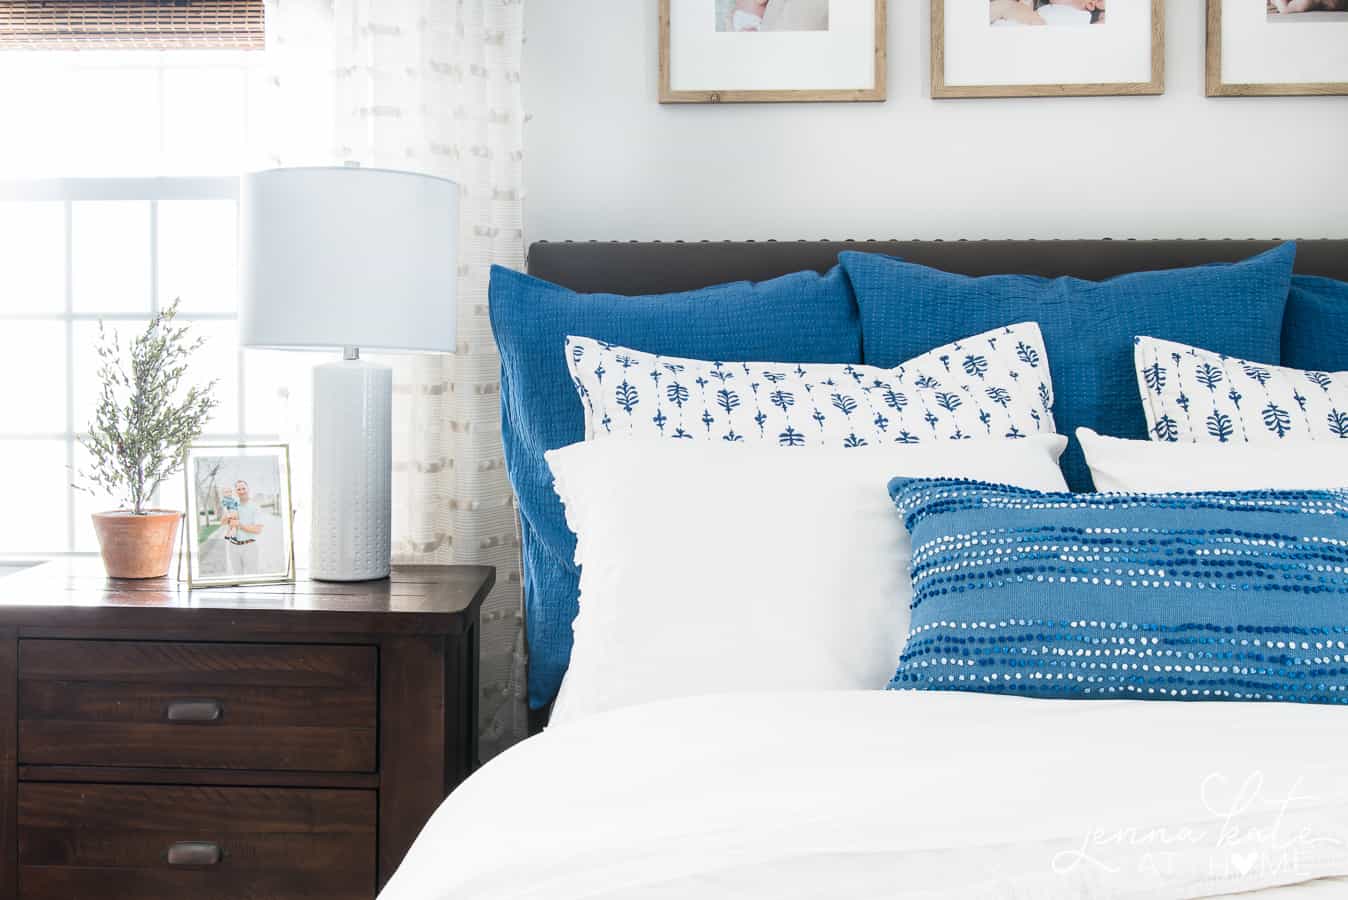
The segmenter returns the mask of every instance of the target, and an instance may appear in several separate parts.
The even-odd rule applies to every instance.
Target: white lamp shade
[[[240,213],[240,335],[244,347],[319,348],[356,347],[369,349],[453,352],[455,346],[458,224],[458,186],[450,180],[406,172],[349,167],[276,169],[248,174],[242,178]]]

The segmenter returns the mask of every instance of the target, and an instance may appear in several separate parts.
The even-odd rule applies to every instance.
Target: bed
[[[446,799],[382,895],[389,900],[448,898],[887,897],[946,898],[1204,897],[1246,893],[1263,898],[1348,897],[1348,713],[1338,706],[1280,703],[1073,702],[956,692],[786,691],[685,697],[617,709],[544,729],[546,709],[534,713],[535,736],[494,760]],[[888,242],[535,244],[529,255],[530,273],[580,292],[669,293],[738,279],[763,280],[801,269],[827,270],[842,250],[861,248],[968,275],[1016,272],[1101,279],[1131,271],[1234,262],[1275,245],[1264,241],[999,241],[995,242]],[[1348,241],[1301,241],[1297,272],[1348,280]]]
[[[1348,776],[1342,757],[1348,726],[1343,710],[1319,707],[1113,702],[1079,704],[977,695],[861,692],[840,694],[701,697],[625,709],[547,731],[502,755],[455,792],[431,821],[383,896],[397,900],[469,897],[591,898],[630,897],[798,898],[817,897],[953,898],[1206,897],[1301,881],[1294,898],[1348,895],[1348,881],[1312,881],[1348,872]]]

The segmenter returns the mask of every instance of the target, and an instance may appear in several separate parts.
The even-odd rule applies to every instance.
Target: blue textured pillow
[[[964,480],[894,478],[888,488],[913,537],[911,631],[890,688],[981,691],[1047,698],[1116,699],[1254,700],[1343,703],[1348,700],[1348,491],[1272,491],[1171,494],[1054,494]]]
[[[875,254],[843,252],[839,259],[853,286],[861,314],[865,364],[889,368],[932,347],[1009,322],[1036,321],[1040,325],[1051,366],[1056,398],[1054,416],[1061,433],[1073,435],[1079,426],[1122,438],[1143,439],[1148,435],[1133,368],[1133,336],[1145,334],[1203,347],[1242,359],[1271,364],[1280,362],[1280,338],[1296,245],[1289,243],[1237,264],[1128,274],[1102,282],[1017,275],[974,277],[953,274]],[[1061,462],[1070,488],[1089,491],[1092,481],[1074,436]]]
[[[1282,331],[1282,365],[1296,369],[1333,372],[1348,370],[1348,282],[1323,277],[1296,275],[1292,280]]]
[[[859,363],[860,337],[857,310],[846,279],[836,267],[826,275],[806,271],[759,283],[738,282],[685,293],[629,297],[605,294],[584,295],[508,269],[493,266],[489,292],[490,318],[501,357],[502,426],[508,472],[519,502],[522,526],[526,626],[530,653],[529,702],[534,709],[544,706],[555,695],[568,662],[572,643],[571,623],[577,612],[578,576],[574,562],[575,538],[566,525],[562,506],[554,491],[543,453],[585,439],[584,413],[564,360],[566,335],[581,335],[658,354],[736,361],[758,361]]]

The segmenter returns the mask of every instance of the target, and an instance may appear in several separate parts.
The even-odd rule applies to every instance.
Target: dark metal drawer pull
[[[203,699],[201,700],[182,700],[170,702],[166,710],[166,717],[169,722],[191,723],[212,722],[217,721],[221,718],[223,711],[221,702],[213,699]]]
[[[201,867],[217,865],[221,861],[222,853],[219,845],[212,842],[176,842],[169,847],[167,853],[167,861],[170,866],[190,866]]]

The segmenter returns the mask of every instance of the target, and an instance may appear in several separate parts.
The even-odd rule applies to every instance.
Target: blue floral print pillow
[[[1182,344],[1149,337],[1135,339],[1135,366],[1151,439],[1165,442],[1277,444],[1289,440],[1348,440],[1348,372],[1307,371],[1254,363]]]
[[[583,337],[567,337],[567,361],[586,416],[586,439],[622,436],[737,442],[771,442],[783,447],[824,446],[861,447],[887,443],[919,443],[980,438],[1013,438],[1054,431],[1052,382],[1040,330],[1035,323],[1020,323],[973,336],[933,350],[892,369],[843,364],[702,361],[652,354]]]

